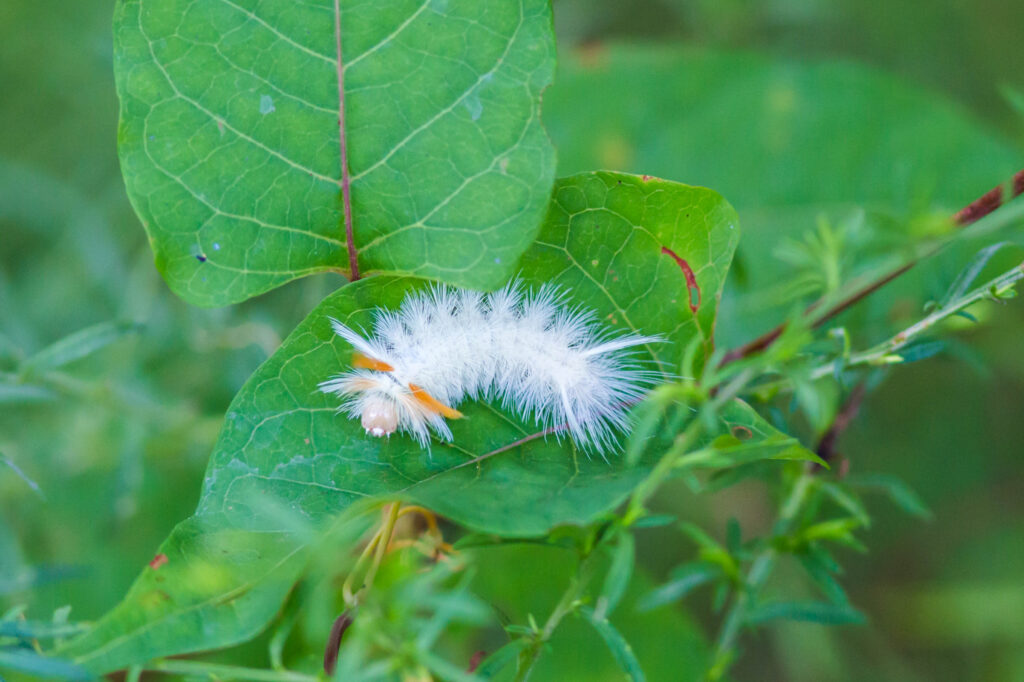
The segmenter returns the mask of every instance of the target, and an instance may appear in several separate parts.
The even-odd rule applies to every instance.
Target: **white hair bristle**
[[[360,420],[369,435],[385,437],[398,430],[409,434],[426,447],[432,432],[449,443],[453,438],[445,419],[462,416],[454,408],[466,399],[498,400],[504,409],[532,418],[543,430],[552,430],[559,438],[566,433],[582,450],[602,453],[614,448],[614,433],[626,430],[628,406],[640,399],[660,374],[646,369],[627,349],[661,340],[658,336],[614,335],[599,324],[593,311],[568,307],[562,295],[550,285],[533,292],[516,282],[490,294],[438,286],[408,295],[397,311],[376,309],[374,335],[368,339],[333,318],[332,329],[355,348],[354,368],[319,384],[320,390],[344,398],[339,409]]]

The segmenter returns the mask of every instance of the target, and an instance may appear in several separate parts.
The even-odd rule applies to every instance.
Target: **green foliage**
[[[10,671],[28,674],[43,679],[84,680],[92,680],[96,677],[87,670],[66,660],[44,655],[39,644],[40,640],[52,640],[80,633],[83,628],[67,623],[68,609],[63,609],[54,614],[53,623],[25,621],[23,609],[15,608],[0,616],[0,672]]]
[[[283,598],[312,536],[296,530],[282,508],[319,527],[357,500],[385,496],[424,505],[469,528],[507,536],[537,536],[562,523],[586,524],[620,503],[647,470],[570,452],[554,438],[542,439],[535,426],[486,403],[467,407],[466,419],[453,424],[455,443],[424,450],[410,438],[367,439],[359,423],[337,414],[334,399],[317,391],[317,384],[349,364],[350,349],[330,330],[330,317],[357,328],[369,328],[374,306],[394,307],[424,280],[378,276],[352,283],[326,298],[247,382],[229,408],[227,422],[210,461],[196,516],[180,525],[157,553],[169,558],[168,566],[144,572],[124,604],[66,652],[101,671],[198,647],[179,623],[184,618],[216,623],[230,617],[244,633],[261,628]],[[670,368],[691,338],[705,344],[699,323],[705,308],[713,313],[735,237],[734,215],[715,193],[672,183],[599,173],[560,181],[557,202],[542,230],[542,242],[526,255],[520,277],[527,283],[559,282],[602,317],[641,333],[663,334],[677,341],[651,349]],[[703,307],[694,314],[687,303],[665,306],[644,299],[648,291],[687,287],[679,266],[660,252],[660,241],[638,226],[657,220],[664,224],[656,236],[702,266],[696,280],[705,292]],[[221,556],[226,542],[236,555],[226,567]],[[217,575],[197,581],[196,564]],[[566,206],[587,219],[573,222]],[[507,445],[524,439],[529,440],[506,454]],[[601,216],[608,218],[602,232],[594,228]],[[614,253],[610,246],[626,242],[628,247]],[[631,321],[639,312],[643,327]]]
[[[553,177],[554,155],[539,118],[539,92],[550,82],[555,57],[547,0],[505,0],[485,6],[472,1],[420,2],[267,2],[259,5],[179,2],[148,6],[137,0],[121,0],[115,18],[115,69],[121,101],[120,152],[129,195],[150,235],[159,268],[174,291],[192,303],[216,306],[240,301],[312,272],[347,269],[346,226],[351,220],[361,270],[440,278],[462,286],[494,287],[511,273],[519,255],[529,246],[545,209]],[[339,111],[343,102],[345,135],[339,138]],[[347,212],[347,180],[351,180],[351,217]],[[348,177],[342,177],[342,154],[348,158]]]
[[[977,126],[963,110],[895,78],[849,63],[808,63],[749,54],[667,46],[612,46],[562,57],[558,80],[545,97],[546,122],[559,150],[561,174],[596,167],[609,167],[702,184],[719,190],[741,212],[745,232],[718,329],[721,343],[737,346],[778,323],[797,305],[806,305],[823,292],[811,283],[839,267],[844,285],[903,264],[924,239],[944,232],[947,216],[1024,166],[1024,152]],[[817,249],[807,268],[792,269],[793,248],[821,228],[825,224],[843,246],[834,265]],[[594,92],[631,92],[634,104],[626,108],[616,98],[591,97]],[[885,315],[868,304],[863,307],[877,319]],[[925,303],[919,292],[905,292]]]
[[[68,243],[67,254],[0,270],[0,491],[13,501],[0,526],[0,596],[34,601],[31,620],[19,606],[0,619],[0,674],[75,680],[125,667],[130,681],[149,671],[194,678],[313,682],[340,643],[333,679],[717,679],[742,674],[751,629],[773,627],[811,662],[829,649],[794,639],[780,622],[862,625],[880,608],[860,589],[847,594],[842,564],[889,531],[868,494],[881,492],[906,514],[931,517],[921,497],[894,475],[849,468],[835,441],[894,366],[962,348],[950,335],[1012,297],[1020,278],[1021,199],[954,233],[951,212],[1021,166],[1022,154],[938,97],[852,64],[798,62],[731,51],[616,46],[566,52],[559,81],[545,96],[545,115],[567,176],[554,182],[554,151],[540,123],[540,97],[555,67],[550,7],[544,0],[254,3],[120,1],[115,15],[113,64],[121,104],[120,169],[167,285],[188,302],[211,307],[245,300],[308,274],[333,271],[355,281],[314,277],[237,308],[203,314],[170,301],[150,273],[148,250],[126,269],[132,238],[120,191],[0,159],[0,219],[33,227],[0,244],[4,257],[30,244]],[[641,354],[668,377],[633,411],[634,427],[608,460],[591,458],[493,402],[462,405],[453,443],[368,439],[316,385],[351,364],[351,349],[329,330],[328,316],[366,329],[373,313],[436,281],[488,290],[512,277],[534,286],[553,282],[610,329],[663,336]],[[912,596],[922,613],[964,614],[1004,593],[965,590]],[[102,588],[66,587],[74,569],[45,561],[50,556],[102,555]],[[893,271],[921,261],[915,273],[833,321],[832,307]],[[99,613],[143,565],[123,601],[93,623],[72,623],[64,607],[48,622],[37,604],[73,593],[77,619]],[[596,167],[651,173],[715,187],[739,207],[745,223],[741,244],[736,211],[714,190]],[[903,423],[880,429],[856,456],[900,442]],[[781,322],[781,334],[754,353],[736,347]],[[46,532],[22,512],[26,503],[64,521]],[[153,548],[194,501],[182,491],[199,492],[196,511]],[[161,657],[231,647],[196,660]],[[218,429],[204,479],[198,470]]]

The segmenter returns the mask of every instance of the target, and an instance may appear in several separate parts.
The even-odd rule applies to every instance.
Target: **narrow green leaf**
[[[22,355],[21,351],[15,343],[4,333],[0,331],[0,358],[6,358],[19,359]]]
[[[1003,241],[988,246],[979,251],[958,275],[940,301],[940,308],[965,295],[989,261],[1002,249],[1013,244]]]
[[[699,556],[704,561],[717,565],[730,579],[735,580],[739,578],[739,567],[735,557],[724,547],[699,527],[689,522],[683,522],[679,524],[679,529],[696,542],[700,548]]]
[[[16,620],[12,621],[0,621],[0,637],[12,637],[20,639],[49,639],[66,637],[80,633],[87,628],[83,625],[63,623],[53,623]]]
[[[736,398],[724,406],[716,413],[694,451],[685,456],[679,463],[680,470],[735,467],[763,460],[791,460],[815,462],[827,468],[827,464],[814,453],[801,445],[797,440],[777,430],[766,421],[750,405]],[[629,446],[649,456],[655,453],[659,456],[670,448],[677,434],[698,412],[686,405],[678,405],[682,418],[679,424],[657,430],[655,436],[644,436],[635,432],[630,435]]]
[[[818,488],[840,506],[860,521],[861,525],[867,527],[871,525],[870,517],[861,500],[843,484],[829,481],[823,481],[819,483]]]
[[[700,527],[693,523],[689,522],[680,522],[679,529],[693,540],[702,549],[726,552],[725,548]]]
[[[915,362],[932,357],[942,352],[946,349],[947,345],[946,341],[919,341],[904,347],[898,351],[903,363]]]
[[[314,272],[349,271],[345,209],[350,189],[353,234],[360,270],[438,278],[463,286],[494,287],[515,271],[517,259],[530,246],[547,206],[554,177],[554,151],[540,120],[540,93],[552,79],[555,56],[549,0],[378,0],[218,2],[119,0],[114,20],[114,67],[120,104],[119,155],[130,199],[150,237],[158,267],[174,292],[194,304],[214,306],[237,302]]]
[[[644,682],[646,678],[638,660],[631,646],[612,624],[605,618],[595,617],[594,611],[588,607],[581,608],[586,620],[595,628],[604,641],[612,655],[620,667],[633,682]]]
[[[26,360],[23,367],[27,372],[42,373],[65,366],[70,363],[88,356],[124,337],[139,330],[142,326],[134,322],[112,321],[97,324],[70,334],[36,353]]]
[[[671,515],[651,515],[642,517],[633,523],[633,528],[645,528],[662,527],[670,524],[676,521],[676,517]]]
[[[866,548],[853,535],[854,530],[863,526],[861,519],[857,517],[848,518],[832,519],[816,523],[801,531],[798,537],[798,541],[809,543],[823,540],[837,542],[865,552]]]
[[[867,620],[862,613],[845,604],[836,604],[810,601],[812,602],[783,602],[764,604],[752,610],[747,617],[747,622],[751,624],[761,624],[776,620],[791,620],[829,625],[856,624],[864,624]]]
[[[0,671],[7,670],[28,674],[49,680],[95,680],[95,676],[83,668],[61,659],[42,656],[29,649],[19,648],[0,648]]]
[[[908,514],[925,519],[930,519],[933,515],[921,498],[905,483],[897,477],[886,474],[855,474],[847,477],[844,482],[850,487],[862,490],[882,493],[895,503],[898,507]]]
[[[828,464],[822,460],[813,452],[802,446],[798,440],[778,430],[770,424],[745,402],[736,400],[721,411],[720,417],[727,430],[717,437],[717,442],[713,443],[722,459],[722,466],[734,466],[764,459],[804,461],[814,462],[828,469]]]
[[[952,314],[955,316],[961,317],[970,321],[974,323],[979,323],[978,319],[974,315],[970,313],[965,310],[961,310]]]
[[[717,579],[723,575],[721,569],[718,565],[708,562],[693,562],[682,565],[673,570],[669,581],[657,587],[642,597],[637,604],[637,609],[641,611],[647,611],[682,599],[694,589]]]
[[[640,459],[648,447],[650,440],[656,437],[670,407],[676,400],[679,392],[674,385],[664,385],[655,388],[642,402],[634,408],[632,416],[634,424],[626,449],[625,457],[628,464],[635,465]]]
[[[826,463],[817,455],[800,444],[797,440],[780,434],[776,434],[764,439],[743,443],[728,435],[721,436],[710,443],[709,452],[701,453],[701,457],[693,459],[692,466],[720,468],[740,466],[763,460],[798,461],[812,462],[828,467]]]
[[[741,550],[742,538],[742,531],[739,523],[734,517],[730,517],[727,522],[726,531],[726,546],[729,552],[735,556],[739,554]]]
[[[633,573],[635,562],[635,542],[633,536],[627,528],[619,531],[617,540],[612,550],[612,561],[604,580],[603,588],[600,594],[602,601],[599,603],[603,617],[609,617],[618,605],[630,582]]]
[[[517,658],[520,652],[528,646],[528,642],[524,639],[520,638],[518,639],[513,639],[485,658],[475,672],[477,676],[486,679],[491,679],[499,673]]]
[[[751,478],[761,479],[766,478],[778,471],[778,466],[769,461],[762,460],[738,465],[734,467],[713,472],[704,485],[704,491],[711,493],[720,491]]]
[[[9,383],[0,378],[0,404],[29,404],[50,401],[56,399],[58,393],[47,387],[38,385],[18,383]]]
[[[849,600],[843,588],[835,578],[827,561],[823,560],[819,554],[813,551],[796,554],[801,564],[815,583],[821,590],[825,597],[833,604],[847,604]]]
[[[717,583],[713,592],[712,599],[712,608],[715,613],[721,612],[725,605],[731,591],[729,581],[722,581]]]
[[[419,651],[418,658],[428,669],[442,680],[451,680],[454,682],[479,682],[479,678],[475,675],[468,673],[462,668],[434,654],[430,651]]]

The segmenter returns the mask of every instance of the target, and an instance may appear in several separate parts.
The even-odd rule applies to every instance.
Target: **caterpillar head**
[[[345,399],[342,409],[346,410],[353,418],[358,418],[367,434],[376,437],[386,437],[399,430],[409,433],[424,445],[429,441],[431,428],[447,439],[451,437],[445,419],[462,418],[462,414],[439,401],[423,388],[413,383],[406,383],[391,366],[379,361],[359,358],[354,364],[355,370],[322,383],[320,387],[321,391],[334,394]]]

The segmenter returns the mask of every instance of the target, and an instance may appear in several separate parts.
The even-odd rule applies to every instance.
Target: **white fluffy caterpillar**
[[[407,295],[397,312],[379,308],[375,312],[375,334],[368,339],[333,318],[332,329],[355,348],[353,369],[319,384],[320,390],[344,398],[339,410],[359,419],[369,435],[381,437],[403,430],[427,447],[431,430],[449,443],[453,437],[445,420],[463,417],[454,407],[466,399],[500,400],[503,408],[534,419],[543,430],[553,429],[559,439],[566,432],[583,450],[603,453],[614,446],[614,433],[628,427],[626,411],[661,374],[645,369],[627,348],[662,340],[657,336],[615,335],[600,326],[593,311],[569,308],[555,288],[546,285],[533,293],[517,282],[489,294],[440,286]]]

